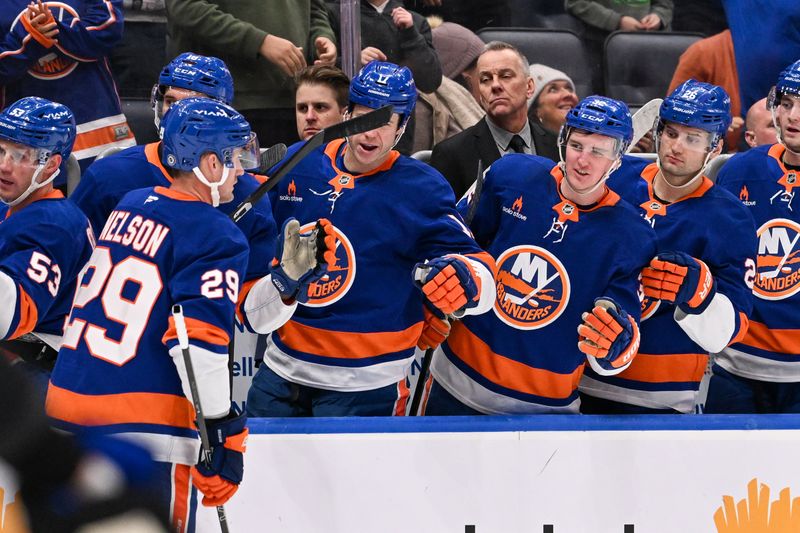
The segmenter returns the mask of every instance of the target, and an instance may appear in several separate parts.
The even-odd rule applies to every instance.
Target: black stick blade
[[[323,130],[324,136],[323,142],[326,143],[336,139],[357,134],[376,129],[386,124],[390,121],[393,111],[393,106],[387,105],[376,110],[329,127]]]

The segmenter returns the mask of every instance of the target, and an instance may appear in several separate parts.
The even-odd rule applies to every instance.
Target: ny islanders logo
[[[309,286],[309,299],[304,305],[311,307],[322,307],[338,301],[348,292],[352,285],[356,274],[356,262],[354,249],[344,233],[334,226],[334,233],[336,238],[335,263],[319,281]],[[316,222],[303,225],[300,229],[301,233],[313,231]]]
[[[757,231],[758,239],[758,253],[754,286],[754,293],[760,298],[767,300],[781,300],[792,296],[800,290],[800,249],[797,245],[800,240],[800,224],[788,219],[773,219],[761,226]]]
[[[56,43],[48,52],[30,65],[28,73],[35,78],[45,80],[51,80],[66,77],[77,67],[78,61]],[[77,11],[71,6],[62,2],[52,1],[43,3],[48,8],[55,19],[63,25],[71,27],[80,22],[80,17]],[[11,26],[11,31],[15,30],[16,26],[22,24],[20,19],[26,11],[22,11],[14,20]]]
[[[536,246],[523,245],[508,249],[498,258],[497,293],[494,311],[500,320],[512,327],[523,330],[532,330],[544,327],[557,319],[567,306],[570,294],[570,281],[566,270],[561,262],[547,250]]]

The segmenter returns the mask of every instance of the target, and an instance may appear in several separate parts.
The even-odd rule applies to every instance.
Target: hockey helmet
[[[52,154],[60,154],[64,160],[70,155],[76,135],[76,127],[74,118],[70,109],[62,104],[34,96],[21,99],[9,106],[0,113],[0,138],[37,149],[39,163],[43,164]]]
[[[362,68],[350,84],[349,98],[350,110],[356,105],[362,105],[369,108],[377,109],[386,105],[392,105],[395,113],[400,114],[400,126],[404,125],[410,117],[417,99],[417,90],[410,69],[387,62],[373,61]]]
[[[664,122],[671,122],[707,131],[712,134],[710,145],[712,149],[724,137],[732,121],[730,98],[723,88],[716,85],[689,79],[674,90],[661,104],[656,134],[660,133],[663,128]]]
[[[618,141],[617,154],[625,153],[632,140],[633,134],[632,119],[627,105],[623,102],[602,96],[593,95],[585,98],[567,113],[565,122],[561,129],[559,136],[559,146],[564,146],[571,131],[576,129],[599,134],[614,138]]]
[[[775,108],[780,102],[781,97],[785,94],[800,96],[800,59],[787,67],[780,73],[776,84],[769,94],[767,104],[770,109]]]

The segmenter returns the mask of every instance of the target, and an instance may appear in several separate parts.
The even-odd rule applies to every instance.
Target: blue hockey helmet
[[[389,104],[393,106],[394,112],[400,114],[400,126],[404,125],[410,117],[417,99],[417,90],[410,69],[388,62],[372,61],[361,69],[351,82],[349,96],[350,110],[355,105],[362,105],[369,108],[376,109]]]
[[[69,157],[76,137],[76,127],[74,118],[70,109],[62,104],[38,97],[26,97],[10,105],[0,113],[0,138],[37,149],[39,162],[43,163],[50,155],[60,154],[64,160]]]
[[[567,113],[565,123],[559,135],[559,145],[563,146],[566,141],[571,130],[576,129],[599,134],[618,139],[618,154],[625,153],[632,140],[633,130],[631,115],[627,106],[624,102],[601,96],[593,95],[585,98]]]
[[[770,109],[776,108],[780,102],[781,96],[785,94],[800,96],[800,59],[787,67],[780,73],[776,84],[769,94],[767,104]]]
[[[720,140],[724,137],[732,121],[730,98],[723,88],[716,85],[689,79],[674,90],[670,95],[665,98],[660,107],[657,134],[662,129],[664,121],[671,122],[707,131],[712,133],[711,148],[715,147]]]

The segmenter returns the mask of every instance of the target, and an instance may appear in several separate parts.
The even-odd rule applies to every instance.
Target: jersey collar
[[[350,189],[354,188],[355,180],[382,172],[390,170],[401,154],[395,150],[391,150],[386,160],[379,166],[367,172],[360,174],[354,174],[341,170],[337,162],[338,159],[343,157],[348,148],[346,144],[346,139],[338,139],[329,143],[325,148],[324,152],[330,161],[331,166],[336,174],[329,182],[334,188],[337,193],[344,189]]]
[[[550,172],[556,183],[556,191],[560,199],[559,203],[553,206],[553,210],[557,213],[560,221],[570,220],[576,222],[579,220],[579,212],[585,213],[594,211],[603,207],[609,207],[619,203],[620,197],[605,185],[605,193],[600,200],[590,207],[581,207],[564,197],[560,190],[561,183],[565,178],[560,166],[556,164]]]
[[[45,195],[38,197],[31,201],[28,205],[30,205],[38,201],[52,199],[61,199],[65,198],[62,192],[58,189],[53,189]],[[7,219],[15,212],[12,208],[8,208],[4,218]]]
[[[160,158],[161,141],[158,142],[152,143],[145,145],[144,151],[147,161],[158,168],[161,172],[164,178],[170,183],[174,181],[167,170],[163,165]]]

